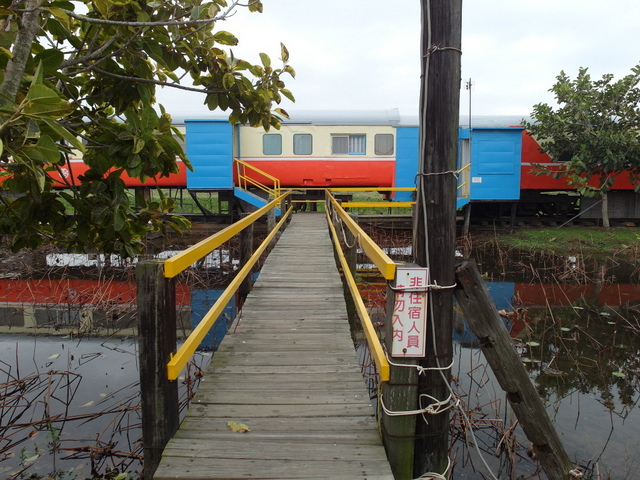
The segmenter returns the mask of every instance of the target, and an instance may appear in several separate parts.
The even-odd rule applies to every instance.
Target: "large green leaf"
[[[76,149],[81,152],[85,152],[85,147],[79,139],[65,128],[60,125],[56,120],[50,118],[44,117],[40,119],[44,124],[54,132],[62,139],[66,141]]]
[[[48,163],[52,164],[56,164],[60,162],[61,158],[59,147],[55,143],[48,135],[42,135],[39,139],[36,145],[38,149],[44,160]]]

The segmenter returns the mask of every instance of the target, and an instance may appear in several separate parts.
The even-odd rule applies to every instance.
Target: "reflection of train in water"
[[[414,187],[418,161],[418,122],[400,116],[397,110],[379,112],[292,114],[279,130],[265,130],[229,124],[226,120],[208,119],[185,120],[186,152],[194,168],[189,172],[181,163],[179,175],[149,181],[144,185],[171,188],[185,188],[191,191],[217,191],[228,198],[237,198],[252,203],[257,200],[238,189],[237,160],[259,169],[267,175],[247,170],[247,177],[269,186],[277,179],[282,187],[309,189],[315,187],[367,187],[371,188]],[[461,128],[459,137],[458,184],[458,208],[471,203],[473,216],[495,217],[511,213],[524,216],[569,214],[577,208],[579,198],[565,182],[547,175],[534,175],[535,164],[559,166],[539,152],[537,143],[519,125],[520,119],[516,117],[480,117],[472,119],[473,128]],[[635,219],[640,216],[640,204],[627,175],[621,175],[614,185],[610,200],[611,218]],[[391,201],[411,201],[413,192],[397,191],[389,195]],[[70,177],[80,175],[86,167],[80,160],[71,165]],[[595,208],[584,213],[583,218],[599,218],[599,209]],[[594,201],[584,198],[579,207],[585,210]],[[140,182],[125,177],[128,186],[140,186]]]

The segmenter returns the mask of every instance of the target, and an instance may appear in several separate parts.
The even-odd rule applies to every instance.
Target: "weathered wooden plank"
[[[369,417],[358,418],[356,423],[352,417],[318,417],[304,416],[283,418],[279,417],[257,417],[223,416],[205,423],[202,417],[193,417],[189,416],[182,421],[180,429],[173,438],[188,437],[194,432],[210,435],[216,434],[225,435],[230,434],[227,425],[227,421],[234,421],[246,424],[251,429],[252,437],[244,439],[249,447],[252,438],[259,434],[276,436],[285,439],[293,435],[320,436],[330,439],[335,437],[335,442],[340,441],[346,431],[351,435],[359,434],[364,436],[368,433],[380,443],[380,438],[375,428],[376,424],[374,419]]]
[[[309,460],[309,453],[305,447],[304,442],[284,442],[276,443],[266,440],[251,440],[251,449],[245,448],[246,442],[228,440],[219,444],[215,449],[208,449],[194,444],[189,439],[179,439],[165,450],[170,455],[178,457],[194,458],[229,459],[262,459],[266,460],[277,459],[290,461]],[[319,444],[315,443],[313,447],[313,456],[318,459],[349,460],[356,460],[379,461],[379,448],[375,445],[355,445],[348,448],[343,448],[339,445],[330,443]],[[251,432],[244,434],[236,434],[236,436],[250,436]]]
[[[386,460],[380,460],[376,462],[366,462],[362,461],[344,462],[309,460],[301,462],[289,462],[281,460],[246,460],[242,461],[235,459],[225,461],[217,459],[201,459],[197,462],[180,462],[173,458],[163,465],[164,469],[155,476],[156,480],[174,480],[178,478],[189,478],[193,480],[225,479],[229,480],[249,478],[270,479],[315,479],[350,480],[360,479],[375,480],[389,480],[394,478],[384,474]]]
[[[334,430],[323,431],[291,431],[286,435],[276,432],[251,430],[251,442],[258,441],[265,441],[272,444],[285,443],[295,443],[299,445],[308,445],[312,449],[314,444],[349,445],[368,445],[379,446],[381,442],[379,436],[370,432],[360,433],[361,432],[346,433],[338,432]],[[175,435],[175,439],[184,439],[194,445],[199,441],[207,442],[236,443],[239,448],[246,448],[248,443],[243,434],[231,433],[228,429],[224,431],[213,431],[206,429],[191,428],[179,431]],[[344,424],[334,426],[340,428]]]
[[[268,393],[262,393],[259,400],[261,405],[333,405],[346,406],[355,404],[361,406],[364,396],[369,402],[369,395],[363,395],[362,388],[358,391],[353,390],[340,392],[336,391],[332,392],[312,390],[307,390],[306,387],[303,391],[297,390],[289,390],[271,391]],[[251,395],[239,395],[238,392],[247,393],[257,389],[257,386],[250,390],[217,390],[205,393],[199,397],[201,403],[206,403],[242,405],[244,404],[255,406],[255,398]]]
[[[225,404],[223,408],[216,404],[208,404],[205,399],[201,398],[190,407],[189,414],[191,418],[212,418],[217,419],[221,418],[221,414],[228,420],[232,420],[237,417],[247,418],[268,417],[273,417],[285,419],[293,418],[342,417],[357,418],[359,423],[365,419],[373,419],[373,412],[367,396],[363,403],[339,405],[331,404],[295,405],[250,404]],[[315,428],[310,423],[306,428]],[[353,425],[357,427],[358,423],[354,421]],[[253,396],[257,400],[261,398],[257,396]]]

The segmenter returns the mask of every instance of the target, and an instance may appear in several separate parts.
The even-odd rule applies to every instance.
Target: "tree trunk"
[[[602,195],[602,216],[603,228],[607,230],[611,229],[610,228],[610,222],[608,208],[608,192],[603,192]]]
[[[0,106],[5,105],[10,101],[14,101],[22,80],[26,64],[35,38],[40,28],[40,6],[43,0],[28,0],[25,4],[25,11],[18,21],[18,29],[12,52],[12,57],[7,63],[4,74],[4,79],[0,88]]]

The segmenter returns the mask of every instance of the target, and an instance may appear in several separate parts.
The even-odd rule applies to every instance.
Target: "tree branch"
[[[216,90],[202,89],[194,87],[190,87],[174,83],[164,82],[158,80],[122,75],[113,73],[96,68],[91,68],[91,70],[106,76],[117,79],[140,83],[152,84],[160,86],[164,86],[184,90],[207,94],[212,93],[226,93],[226,90],[222,89]]]
[[[107,19],[90,17],[78,14],[72,11],[64,9],[61,9],[64,13],[77,20],[89,23],[98,24],[114,25],[132,27],[145,27],[168,26],[177,26],[201,24],[208,24],[225,20],[232,15],[233,10],[240,4],[239,0],[234,0],[230,6],[221,14],[209,19],[185,20],[161,21],[137,22],[111,20]]]

